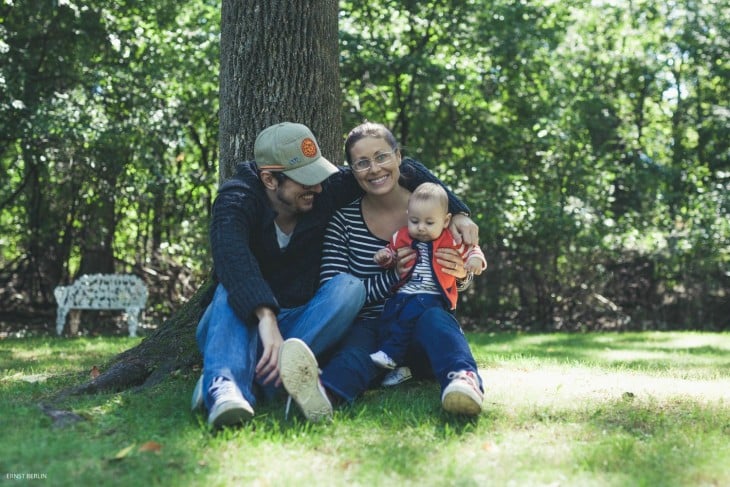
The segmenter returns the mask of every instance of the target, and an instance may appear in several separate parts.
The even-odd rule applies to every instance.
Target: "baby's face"
[[[444,229],[448,227],[450,220],[450,215],[444,211],[441,205],[436,201],[415,201],[409,202],[408,211],[408,227],[409,235],[414,239],[423,242],[428,242],[436,239],[440,236]]]

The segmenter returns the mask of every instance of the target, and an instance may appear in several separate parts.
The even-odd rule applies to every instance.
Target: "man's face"
[[[313,208],[314,196],[322,191],[321,184],[310,186],[303,185],[285,176],[278,181],[278,185],[274,193],[275,201],[272,202],[279,213],[285,212],[291,214],[296,214],[308,212]]]

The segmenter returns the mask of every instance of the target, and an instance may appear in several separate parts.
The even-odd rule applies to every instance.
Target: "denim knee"
[[[213,297],[211,301],[206,308],[196,328],[196,338],[201,354],[203,350],[211,318],[211,317],[220,306],[228,306],[227,300],[228,294],[223,285],[219,283],[216,287]]]
[[[364,305],[366,296],[366,291],[362,280],[347,273],[340,273],[324,284],[336,287],[338,293],[344,302],[356,305],[358,309]]]

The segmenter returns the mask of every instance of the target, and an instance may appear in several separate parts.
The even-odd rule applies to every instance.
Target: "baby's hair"
[[[439,185],[434,183],[427,182],[419,185],[413,192],[410,197],[409,201],[437,201],[441,206],[445,213],[448,213],[448,196],[444,188]]]

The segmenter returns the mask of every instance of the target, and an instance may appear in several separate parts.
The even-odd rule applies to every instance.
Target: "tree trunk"
[[[224,0],[222,6],[220,88],[220,161],[219,178],[221,182],[232,175],[237,162],[253,158],[253,145],[257,134],[265,127],[283,121],[303,123],[313,131],[325,156],[335,163],[342,160],[341,112],[338,62],[338,0],[323,0],[315,3],[307,0]],[[155,332],[137,346],[117,356],[100,376],[72,390],[64,391],[62,395],[124,390],[131,387],[153,385],[164,379],[171,370],[191,367],[201,362],[195,339],[195,330],[205,305],[204,298],[212,283],[208,282],[201,287],[190,301],[174,314]]]
[[[326,0],[314,3],[308,0],[224,0],[222,7],[220,86],[220,181],[231,176],[237,162],[252,159],[254,141],[259,131],[270,125],[284,121],[303,123],[313,131],[325,156],[340,161],[342,149],[338,57],[338,1]]]
[[[116,226],[115,204],[113,198],[102,191],[94,202],[87,209],[87,216],[81,237],[81,260],[78,275],[102,273],[114,273],[115,268],[114,261],[113,243]]]

